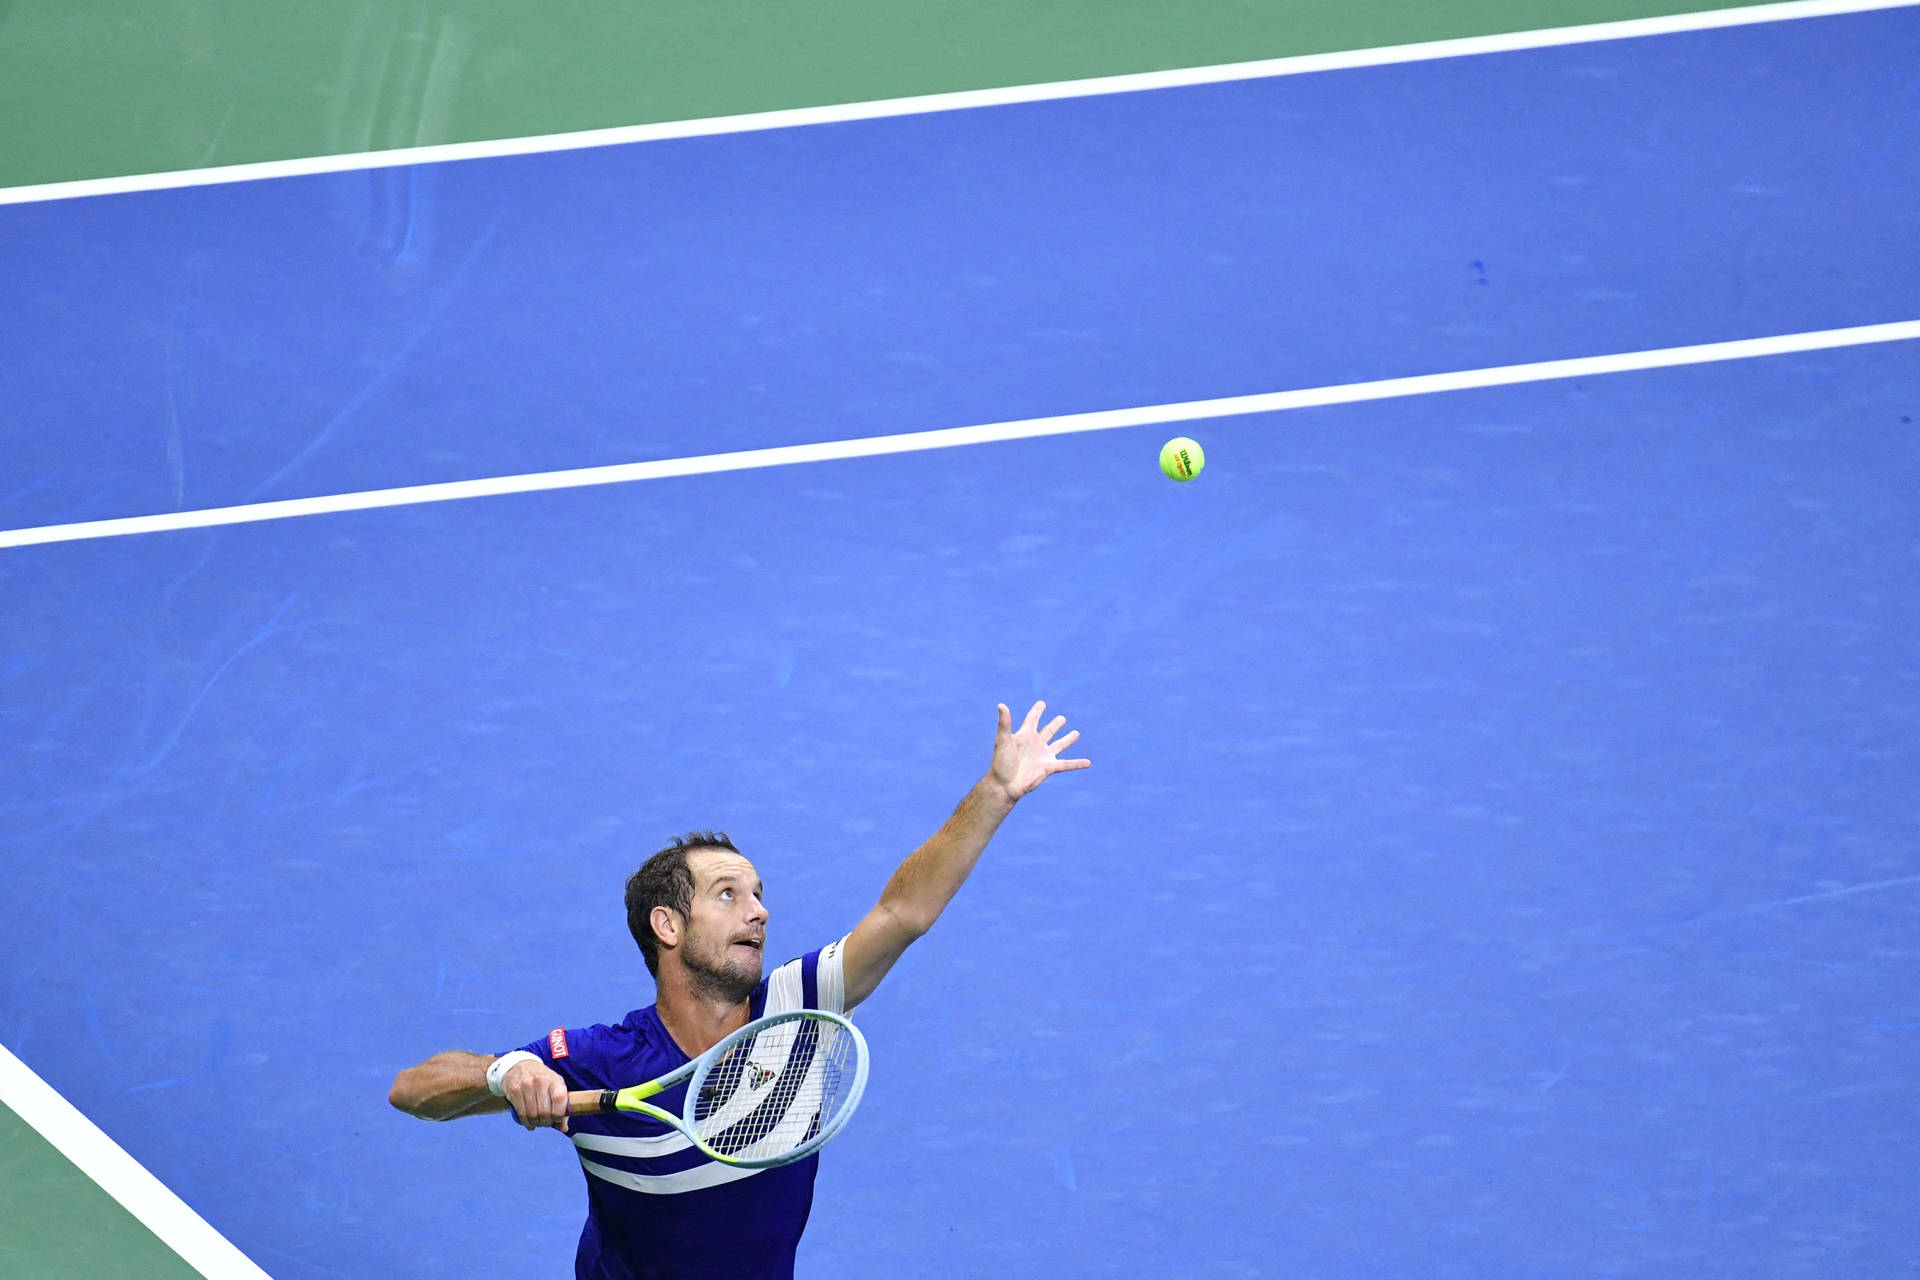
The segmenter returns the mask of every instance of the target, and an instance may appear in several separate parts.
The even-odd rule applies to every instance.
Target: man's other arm
[[[1057,755],[1080,738],[1077,730],[1050,742],[1065,724],[1065,716],[1057,716],[1042,729],[1038,722],[1046,704],[1037,701],[1017,732],[1012,728],[1010,710],[1001,704],[992,761],[987,775],[975,784],[943,826],[900,865],[888,882],[878,903],[849,935],[843,953],[846,1010],[850,1010],[870,995],[911,943],[925,934],[957,893],[999,827],[1016,803],[1053,773],[1089,767],[1088,759],[1060,760]]]

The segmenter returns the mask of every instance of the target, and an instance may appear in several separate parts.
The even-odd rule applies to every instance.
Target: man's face
[[[731,1002],[747,999],[761,980],[767,911],[762,902],[763,885],[751,862],[730,850],[704,849],[690,854],[687,861],[695,883],[690,914],[680,955],[695,983],[711,994]]]

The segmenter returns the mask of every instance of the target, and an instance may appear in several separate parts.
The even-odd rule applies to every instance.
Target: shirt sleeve
[[[819,1000],[818,1007],[834,1013],[845,1013],[845,997],[843,952],[846,938],[831,943],[820,952],[817,973]]]
[[[804,1008],[844,1013],[844,992],[843,938],[821,949],[781,965],[769,979],[764,1013],[769,1015]]]
[[[606,1028],[597,1026],[584,1028],[555,1028],[543,1037],[518,1047],[516,1051],[531,1052],[575,1089],[603,1088],[600,1046]]]

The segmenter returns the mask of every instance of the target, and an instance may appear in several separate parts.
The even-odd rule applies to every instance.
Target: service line
[[[0,531],[0,549],[514,494],[661,479],[805,463],[834,461],[1075,433],[1168,424],[1484,388],[1739,360],[1920,339],[1920,319],[1898,322],[1266,393],[631,463],[421,485]]]

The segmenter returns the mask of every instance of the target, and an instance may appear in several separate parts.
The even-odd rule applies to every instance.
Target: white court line
[[[717,135],[1258,79],[1729,28],[1917,6],[1920,0],[1789,0],[1779,3],[1199,67],[944,93],[506,139],[443,144],[1,188],[0,205],[210,185],[430,163],[553,152],[659,140]]]
[[[15,1112],[190,1265],[210,1280],[271,1280],[264,1272],[4,1046],[0,1046],[0,1102]]]
[[[0,531],[0,549],[283,519],[296,517],[885,455],[1028,438],[1274,412],[1500,386],[1754,358],[1920,339],[1920,320],[1900,322],[1590,357],[1585,357],[1251,395],[642,462],[433,484]]]

